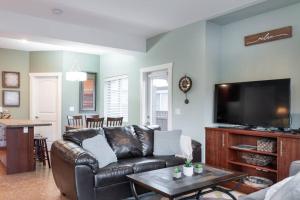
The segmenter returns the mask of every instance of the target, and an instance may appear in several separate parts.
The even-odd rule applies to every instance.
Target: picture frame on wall
[[[96,111],[96,89],[97,73],[95,73],[87,72],[87,79],[86,81],[82,81],[80,82],[79,91],[80,98],[79,101],[79,108],[80,112],[91,112]]]
[[[20,72],[15,72],[3,71],[2,74],[2,87],[5,88],[20,88]]]
[[[2,97],[3,107],[20,107],[20,91],[12,90],[3,90]]]

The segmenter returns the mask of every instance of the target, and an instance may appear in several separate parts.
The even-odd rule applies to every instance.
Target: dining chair
[[[91,114],[89,115],[85,115],[85,119],[90,118],[99,118],[101,117],[97,114]]]
[[[96,128],[103,127],[104,122],[104,118],[86,118],[86,124],[87,128]]]
[[[70,126],[82,126],[83,128],[84,124],[83,121],[83,117],[82,115],[70,116],[68,114],[67,118],[69,127]]]
[[[107,117],[107,127],[109,127],[122,126],[123,118],[124,117]]]

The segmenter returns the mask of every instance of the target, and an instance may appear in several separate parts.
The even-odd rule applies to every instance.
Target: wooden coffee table
[[[199,174],[194,174],[193,176],[189,177],[182,175],[182,177],[178,179],[173,178],[173,172],[175,167],[171,167],[135,174],[129,175],[127,176],[130,182],[132,193],[136,200],[140,199],[137,194],[135,186],[137,185],[139,186],[157,193],[172,200],[179,197],[190,194],[194,193],[197,195],[193,195],[197,200],[203,195],[211,192],[218,191],[226,194],[234,200],[237,200],[230,192],[232,191],[219,186],[223,183],[241,180],[247,176],[247,174],[241,172],[237,172],[220,169],[215,168],[203,165],[203,173]]]

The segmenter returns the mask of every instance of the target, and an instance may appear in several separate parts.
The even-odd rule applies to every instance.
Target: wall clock
[[[187,97],[187,92],[191,89],[192,85],[192,81],[191,78],[186,75],[182,77],[179,81],[179,89],[183,92],[185,93],[185,98],[186,96],[185,103],[188,104],[189,102],[189,101]]]

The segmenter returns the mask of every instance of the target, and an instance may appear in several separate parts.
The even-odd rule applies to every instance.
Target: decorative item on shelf
[[[257,146],[249,145],[245,144],[242,144],[233,146],[231,147],[233,148],[245,150],[257,150]]]
[[[181,169],[179,167],[175,167],[174,171],[173,172],[173,178],[174,178],[178,179],[181,178],[181,173],[182,175]]]
[[[271,139],[263,138],[262,139],[258,139],[257,142],[257,150],[259,151],[272,153],[276,152],[276,141]]]
[[[186,176],[192,176],[193,174],[193,168],[192,161],[190,160],[186,160],[184,165],[183,166],[183,174]]]
[[[77,64],[76,64],[72,67],[71,71],[66,72],[66,80],[69,81],[86,81],[87,79],[87,72],[82,72],[80,66]]]
[[[255,154],[251,153],[242,153],[242,157],[245,161],[247,163],[252,165],[261,166],[266,166],[270,164],[275,159],[271,156],[268,156]]]
[[[2,108],[4,107],[0,107],[0,119],[10,119],[11,117],[10,112],[9,114],[8,110]]]
[[[189,102],[188,98],[187,97],[187,92],[191,89],[192,85],[192,81],[191,78],[186,75],[182,77],[179,81],[179,87],[182,92],[184,92],[186,98],[185,100],[185,104],[188,104]]]
[[[2,98],[3,106],[6,107],[19,107],[20,105],[20,91],[10,90],[3,90]]]
[[[80,96],[80,99],[79,104],[80,102],[79,108],[81,112],[84,111],[96,111],[96,83],[97,73],[93,73],[87,72],[87,80],[80,82],[79,92]]]
[[[292,26],[288,26],[286,27],[285,27],[277,29],[264,32],[247,36],[244,37],[245,46],[247,46],[264,43],[267,42],[278,40],[292,37]]]
[[[263,189],[268,187],[272,185],[273,183],[274,182],[269,179],[263,177],[253,176],[249,176],[245,178],[243,182],[248,185],[255,188]]]
[[[194,165],[194,169],[195,173],[199,174],[203,172],[203,165],[201,163],[197,163]]]
[[[20,86],[20,73],[18,72],[13,72],[3,71],[2,74],[2,87],[5,88],[19,88]]]

